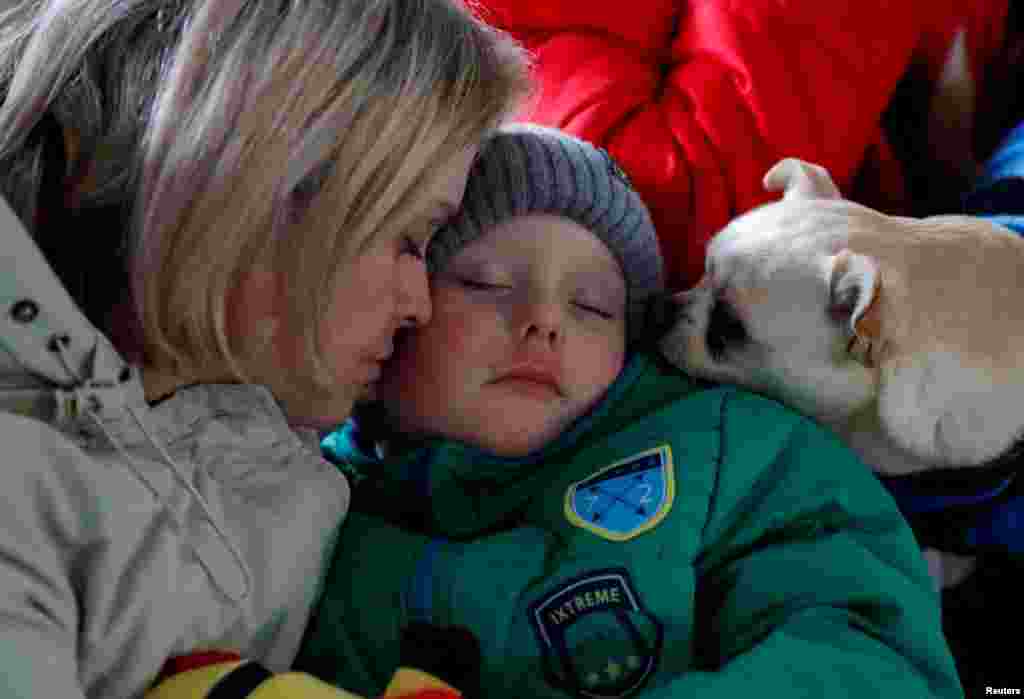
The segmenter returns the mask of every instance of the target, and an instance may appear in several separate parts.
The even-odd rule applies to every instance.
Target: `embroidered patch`
[[[618,699],[636,693],[655,670],[662,647],[663,627],[642,605],[626,569],[616,568],[595,571],[566,582],[529,607],[529,615],[541,648],[546,677],[551,684],[580,697],[598,699]]]
[[[633,538],[657,525],[670,511],[674,496],[674,470],[671,449],[667,444],[640,453],[615,463],[581,481],[570,485],[566,493],[565,507],[566,517],[571,523],[612,541],[623,541]]]

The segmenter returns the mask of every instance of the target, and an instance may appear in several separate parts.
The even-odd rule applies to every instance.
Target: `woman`
[[[0,19],[0,193],[0,297],[4,314],[0,337],[0,591],[0,694],[6,697],[131,697],[145,692],[168,657],[200,648],[230,647],[278,672],[288,667],[300,641],[332,534],[347,510],[348,487],[335,468],[319,458],[315,427],[339,423],[378,377],[398,327],[423,323],[431,314],[422,254],[434,229],[458,206],[478,141],[513,107],[525,88],[524,58],[517,45],[485,28],[449,0],[305,0],[301,2],[48,0],[23,3]]]

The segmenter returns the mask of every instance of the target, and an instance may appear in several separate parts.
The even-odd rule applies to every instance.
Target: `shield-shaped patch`
[[[623,541],[633,538],[657,525],[670,511],[674,496],[674,470],[671,448],[666,444],[639,453],[617,462],[568,487],[566,494],[565,509],[567,518],[571,523],[612,541]]]
[[[614,568],[593,571],[563,583],[530,606],[529,613],[542,653],[546,677],[551,684],[584,699],[617,699],[631,695],[641,688],[656,668],[663,641],[663,626],[642,604],[626,568]]]

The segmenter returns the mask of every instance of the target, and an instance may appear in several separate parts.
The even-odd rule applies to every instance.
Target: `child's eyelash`
[[[469,290],[480,291],[495,291],[508,288],[502,285],[483,282],[470,278],[461,277],[457,279],[458,283]],[[608,320],[614,319],[615,315],[598,307],[585,303],[574,301],[573,304],[578,308],[585,312],[593,314],[603,319]]]
[[[479,281],[464,277],[460,277],[459,282],[464,287],[472,291],[494,291],[505,288],[495,283],[489,283],[485,281]],[[595,306],[577,301],[573,301],[575,307],[598,316],[606,320],[610,320],[615,317],[613,313],[608,312]]]
[[[499,288],[501,287],[498,285],[481,282],[472,279],[464,278],[460,278],[459,281],[463,286],[472,290],[491,290]]]
[[[609,320],[613,319],[614,315],[597,307],[582,303],[576,302],[577,307],[584,311],[595,314],[604,319]]]

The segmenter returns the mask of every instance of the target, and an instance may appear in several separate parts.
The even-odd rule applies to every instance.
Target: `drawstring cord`
[[[57,336],[50,346],[70,376],[75,379],[75,387],[58,390],[58,399],[65,397],[75,402],[77,410],[89,416],[94,424],[99,428],[114,447],[125,459],[129,467],[151,492],[155,500],[164,504],[158,490],[147,477],[120,440],[116,438],[103,422],[99,415],[104,407],[96,393],[115,387],[116,382],[105,382],[87,381],[72,367],[65,354],[66,338]],[[242,572],[244,580],[242,594],[235,596],[221,586],[201,556],[198,557],[200,564],[225,595],[237,603],[249,599],[253,585],[251,573],[238,548],[212,515],[204,498],[185,475],[181,468],[158,439],[152,433],[136,410],[131,405],[123,405],[124,409],[129,413],[150,444],[158,453],[177,481],[199,505],[202,515],[231,553]]]

